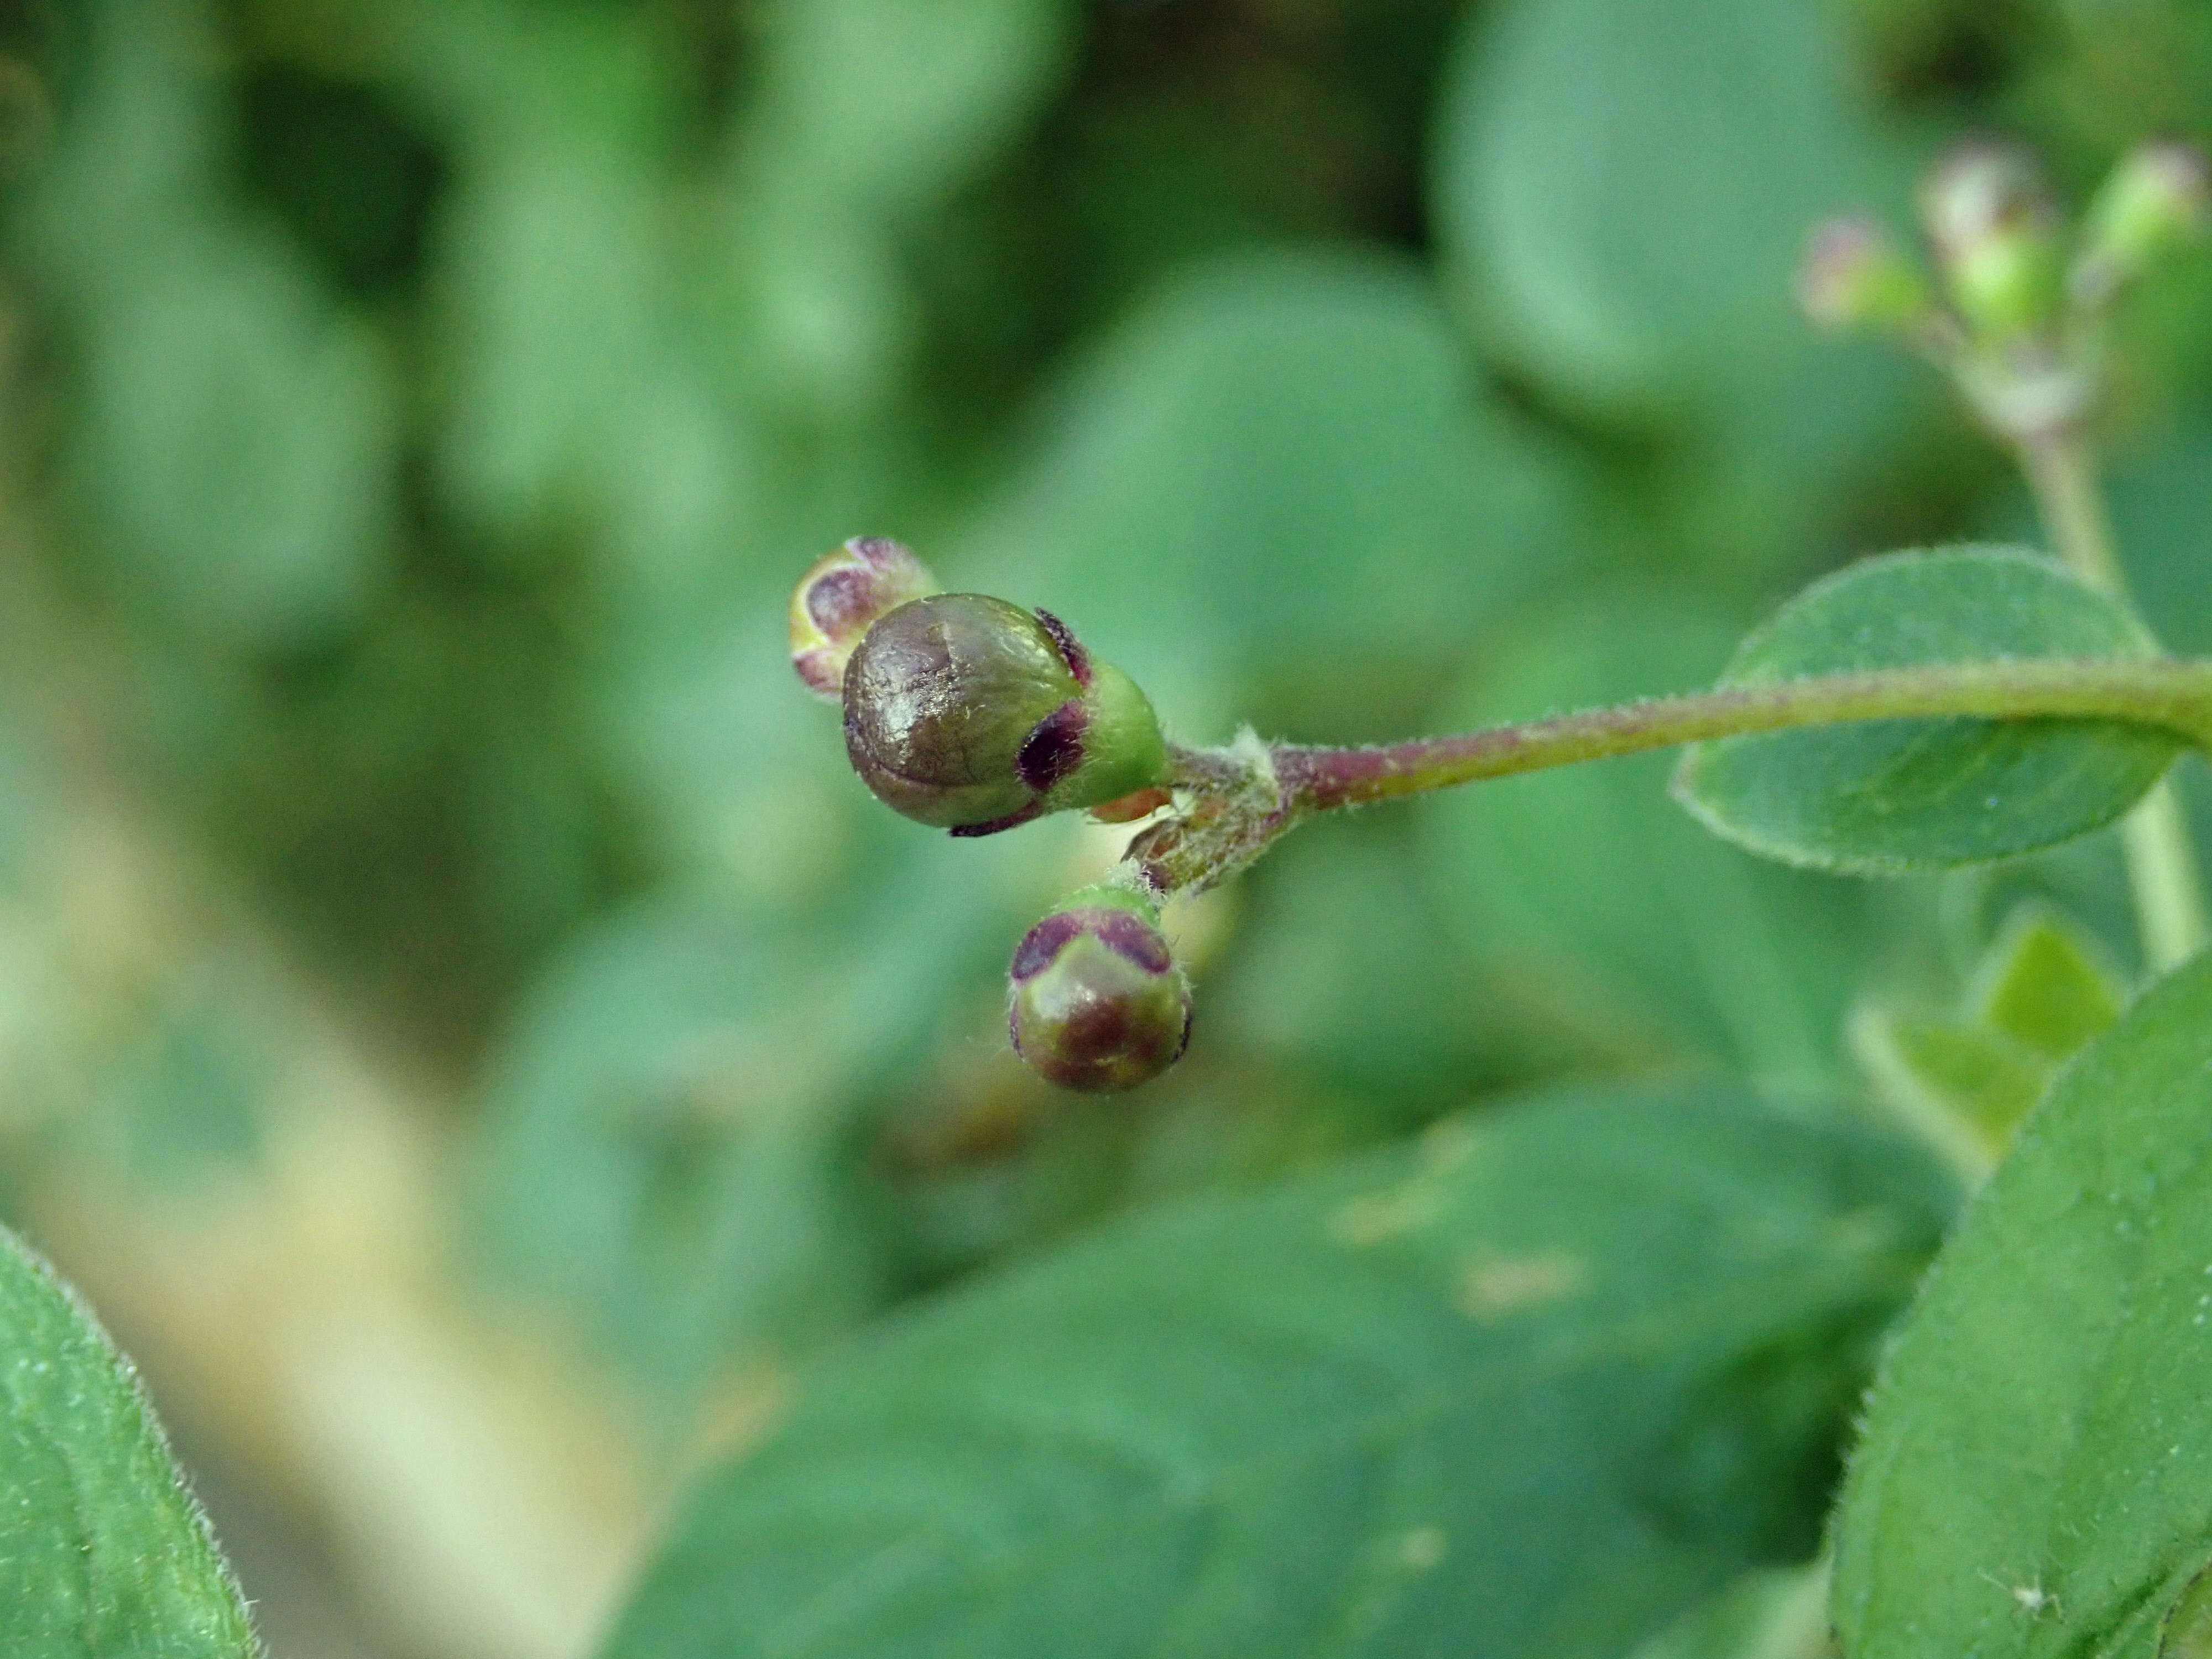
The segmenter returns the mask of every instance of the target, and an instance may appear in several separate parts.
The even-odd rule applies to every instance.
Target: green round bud
[[[1079,891],[1030,929],[1015,951],[1010,970],[1009,1035],[1016,1051],[1034,1071],[1059,1086],[1084,1092],[1112,1092],[1133,1088],[1158,1075],[1180,1058],[1188,1044],[1191,1018],[1190,992],[1148,902],[1125,889],[1106,884]]]
[[[842,681],[848,754],[855,770],[876,797],[907,817],[965,836],[988,835],[1054,811],[1100,805],[1166,781],[1167,751],[1149,702],[1125,673],[1091,659],[1057,618],[981,594],[942,594],[910,602],[870,627],[845,667]]]
[[[2087,306],[2100,305],[2169,249],[2202,235],[2212,210],[2212,185],[2204,153],[2192,143],[2161,139],[2140,145],[2122,159],[2099,191],[2089,210],[2073,279],[2076,298]]]
[[[2041,331],[2055,321],[2063,288],[2058,215],[2032,155],[2016,145],[1979,138],[1958,145],[1937,162],[1923,180],[1920,198],[1923,220],[1954,306],[1973,335],[1996,342]]]
[[[1808,241],[1798,271],[1796,291],[1802,309],[1817,325],[1830,328],[1869,327],[1909,329],[1926,320],[1931,303],[1919,268],[1876,222],[1860,215],[1833,218],[1816,227]]]
[[[826,701],[839,702],[846,664],[870,626],[893,609],[938,591],[938,584],[925,565],[904,545],[884,537],[853,538],[815,562],[795,586],[788,616],[793,667],[807,687]]]

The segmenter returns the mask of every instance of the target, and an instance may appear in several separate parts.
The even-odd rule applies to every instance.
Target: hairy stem
[[[2155,973],[2166,971],[2195,955],[2208,941],[2208,926],[2202,884],[2183,809],[2170,779],[2160,782],[2123,823],[2123,844],[2147,963]],[[2018,446],[2021,460],[2042,516],[2062,557],[2086,580],[2124,599],[2126,585],[2086,445],[2069,426],[2023,439]]]
[[[2125,660],[2052,659],[1897,669],[1829,676],[1652,700],[1455,735],[1365,749],[1279,745],[1270,751],[1285,804],[1296,813],[1325,810],[1424,793],[1474,781],[1710,739],[1857,720],[1950,716],[2118,720],[2168,729],[2202,749],[2212,750],[2212,663],[2172,659]],[[1182,751],[1178,764],[1194,764],[1198,751]]]

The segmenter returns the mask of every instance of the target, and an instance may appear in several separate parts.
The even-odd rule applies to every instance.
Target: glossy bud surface
[[[1126,674],[1090,658],[1058,620],[982,594],[941,594],[903,605],[871,626],[844,670],[843,695],[848,756],[857,774],[878,799],[908,817],[967,836],[993,833],[1050,811],[1110,801],[1163,781],[1167,753],[1149,703]]]

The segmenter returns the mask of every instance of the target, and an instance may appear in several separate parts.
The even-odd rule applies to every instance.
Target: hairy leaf
[[[612,1638],[616,1659],[1089,1656],[1616,1656],[1751,1563],[1802,1557],[1815,1540],[1836,1431],[1869,1341],[1917,1270],[1943,1200],[1918,1158],[1863,1133],[1782,1119],[1716,1085],[1697,1091],[1569,1094],[1446,1125],[1426,1141],[1256,1195],[1212,1199],[1142,1216],[1060,1256],[961,1291],[814,1376],[781,1435],[700,1492]]]
[[[258,1651],[240,1597],[137,1386],[134,1373],[81,1303],[12,1233],[0,1228],[0,1650],[14,1659],[235,1659]]]
[[[1883,875],[1995,859],[2052,845],[2106,824],[2128,809],[2160,775],[2179,746],[2169,734],[2115,722],[1954,720],[1873,721],[1701,744],[1687,751],[1674,780],[1676,797],[1720,836],[1787,863]],[[1865,560],[1810,587],[1747,641],[1719,682],[1723,687],[1764,684],[1826,673],[2018,658],[2147,657],[2156,653],[2150,637],[2121,604],[2087,586],[2050,560],[2021,549],[1963,547]]]
[[[2149,992],[2074,1064],[2021,1130],[2014,1147],[1944,1254],[1882,1370],[1840,1511],[1834,1610],[1851,1659],[2069,1655],[2151,1659],[2171,1609],[2196,1617],[2187,1589],[2212,1560],[2212,1397],[2203,1386],[2203,1355],[2212,1348],[2212,1170],[2203,1127],[2212,1117],[2212,959],[2202,959]]]

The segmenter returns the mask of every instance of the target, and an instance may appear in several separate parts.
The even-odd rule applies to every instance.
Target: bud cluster
[[[790,605],[793,666],[811,690],[842,704],[848,760],[872,793],[902,815],[961,836],[989,836],[1054,811],[1091,807],[1106,822],[1127,822],[1170,802],[1170,753],[1149,701],[1127,674],[1090,653],[1056,617],[983,594],[941,592],[926,568],[898,542],[861,537],[823,557],[802,577]],[[1148,895],[1111,884],[1085,890],[1031,929],[1013,957],[1009,1030],[1017,1052],[1045,1078],[1071,1089],[1097,1092],[1128,1088],[1155,1076],[1180,1056],[1188,1037],[1190,1000]]]
[[[1950,371],[1984,419],[2007,436],[2020,440],[2077,419],[2095,391],[2094,327],[2115,297],[2170,248],[2203,232],[2212,199],[2203,155],[2193,146],[2169,140],[2145,143],[2121,159],[2072,236],[2033,156],[2020,146],[1986,138],[1966,141],[1940,158],[1923,179],[1917,205],[1935,277],[1877,223],[1862,216],[1842,216],[1814,228],[1797,275],[1798,300],[1809,318],[1826,327],[1875,329],[1903,336]]]

